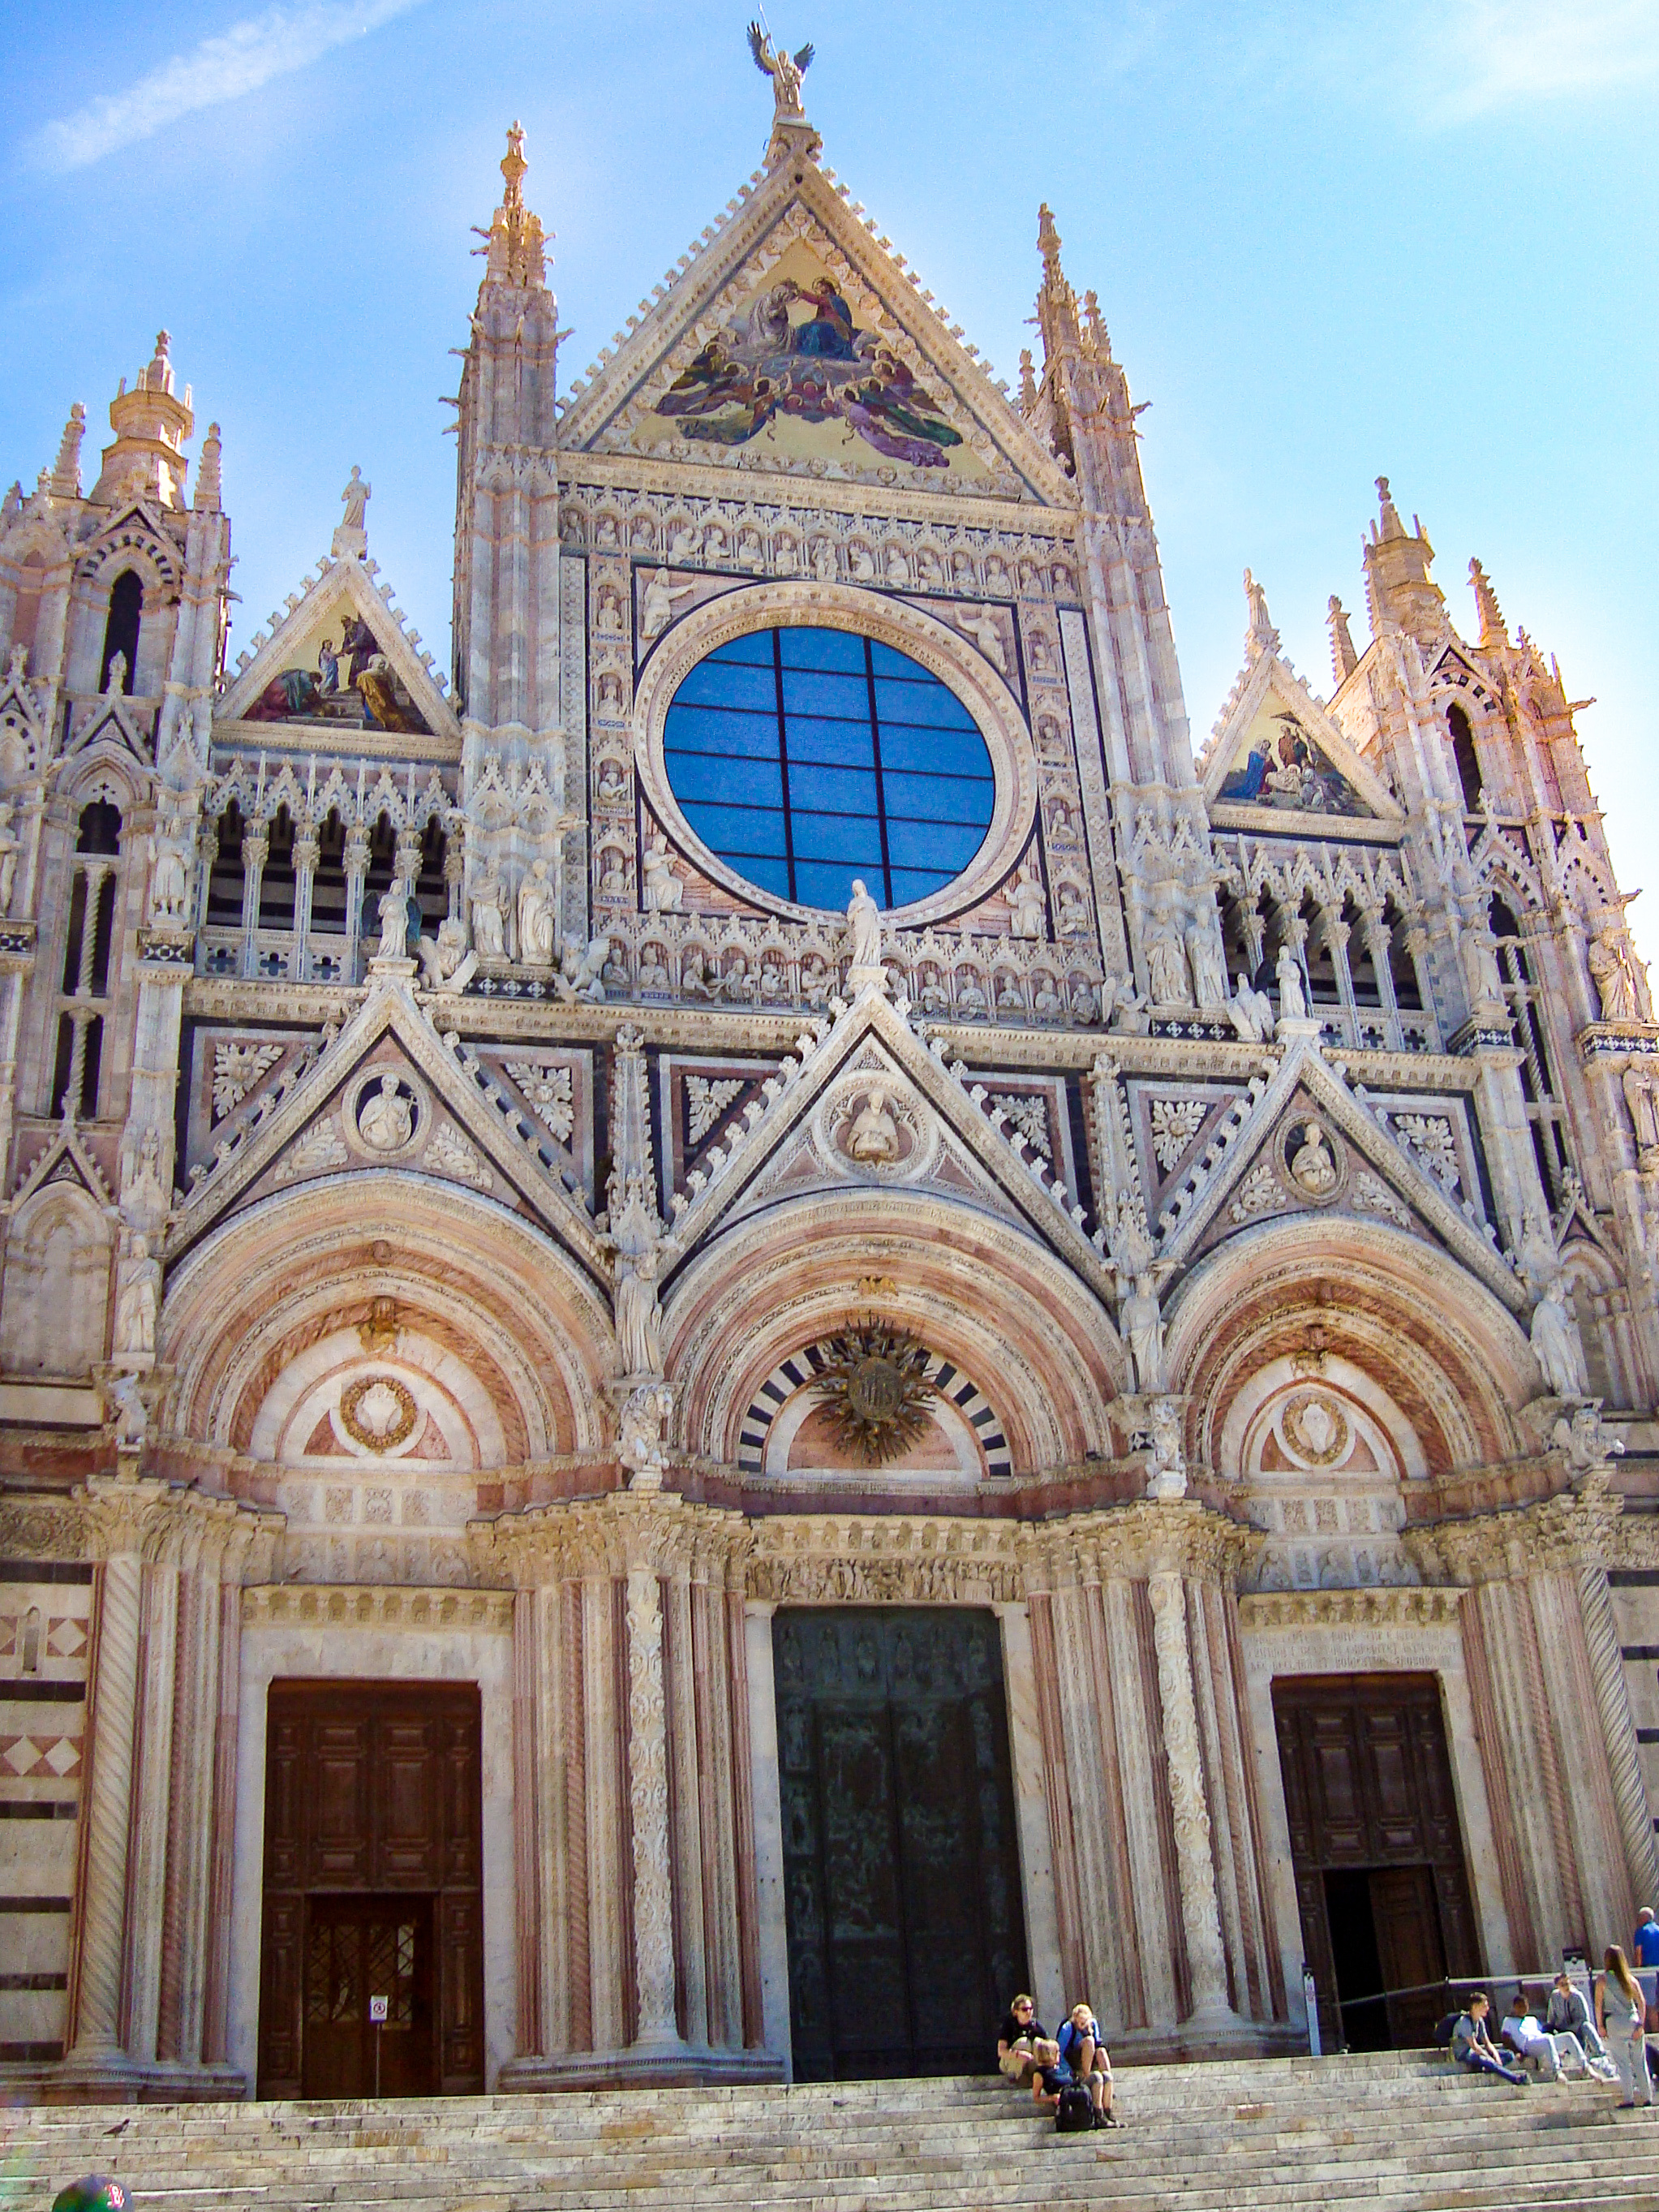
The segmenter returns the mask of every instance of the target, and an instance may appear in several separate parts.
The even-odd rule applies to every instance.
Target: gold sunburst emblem
[[[928,1351],[915,1336],[867,1317],[827,1341],[823,1348],[826,1360],[817,1378],[838,1443],[872,1467],[902,1456],[924,1433],[935,1390],[925,1376]]]

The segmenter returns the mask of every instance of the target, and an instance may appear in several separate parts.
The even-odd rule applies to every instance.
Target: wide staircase
[[[0,2209],[46,2212],[58,2187],[89,2169],[115,2175],[132,2191],[138,2212],[301,2212],[301,2208],[392,2205],[416,2212],[707,2212],[763,2204],[802,2212],[932,2212],[934,2207],[1012,2212],[1106,2203],[1126,2212],[1364,2206],[1370,2212],[1542,2207],[1659,2208],[1659,2113],[1616,2111],[1617,2088],[1579,2082],[1520,2088],[1454,2071],[1444,2057],[1405,2054],[1123,2068],[1117,2079],[1122,2130],[1066,2136],[996,2078],[370,2102],[15,2108],[0,2114]]]

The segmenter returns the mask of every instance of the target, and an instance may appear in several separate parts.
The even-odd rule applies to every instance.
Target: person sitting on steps
[[[1059,2033],[1058,2043],[1060,2061],[1070,2067],[1077,2080],[1088,2088],[1094,2108],[1094,2126],[1113,2128],[1121,2125],[1112,2112],[1113,2082],[1109,2058],[1105,2051],[1099,2027],[1086,2001],[1075,2004]]]
[[[1577,2037],[1569,2032],[1556,2035],[1542,2028],[1529,1992],[1518,1989],[1500,2031],[1500,2039],[1516,2052],[1523,2063],[1535,2065],[1542,2080],[1559,2082],[1569,2071],[1583,2075],[1587,2071],[1584,2052]]]
[[[1518,2086],[1528,2086],[1528,2077],[1520,2065],[1506,2063],[1494,2044],[1487,2023],[1491,2001],[1484,1991],[1475,1991],[1468,1997],[1466,2007],[1453,2027],[1450,2046],[1453,2060],[1468,2069],[1498,2075]]]
[[[1003,2075],[1021,2088],[1029,2084],[1038,2108],[1051,2111],[1057,2106],[1060,2080],[1049,2086],[1046,2075],[1059,2065],[1059,2047],[1036,2017],[1034,2000],[1028,1993],[1015,1996],[1002,2025],[998,2045],[999,2068]]]
[[[1549,1997],[1545,2026],[1551,2033],[1559,2038],[1568,2035],[1575,2036],[1585,2054],[1587,2071],[1601,2080],[1615,2080],[1618,2074],[1604,2040],[1596,2029],[1585,1994],[1576,1986],[1570,1972],[1565,1968],[1557,1976]]]

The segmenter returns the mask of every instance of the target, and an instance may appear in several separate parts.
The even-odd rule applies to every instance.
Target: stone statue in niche
[[[15,805],[9,802],[0,802],[0,917],[9,914],[15,885],[19,842],[13,828]]]
[[[1280,946],[1274,966],[1279,996],[1279,1018],[1288,1021],[1299,1021],[1307,1019],[1307,1004],[1300,964],[1293,947],[1287,942]]]
[[[641,890],[644,910],[647,913],[678,913],[682,908],[684,885],[672,862],[665,836],[660,831],[651,837],[644,857]]]
[[[897,1123],[887,1103],[885,1087],[879,1085],[872,1086],[861,1109],[853,1120],[845,1143],[849,1158],[862,1164],[886,1165],[896,1163],[900,1150],[900,1136]]]
[[[625,804],[628,797],[627,787],[621,769],[616,762],[607,759],[601,763],[599,775],[597,795],[600,805],[609,807],[617,807]]]
[[[1570,1285],[1565,1271],[1558,1267],[1546,1281],[1534,1306],[1529,1329],[1530,1341],[1548,1390],[1565,1400],[1588,1396],[1588,1377],[1577,1324],[1569,1310]]]
[[[398,1074],[390,1072],[381,1077],[379,1091],[369,1094],[358,1109],[357,1132],[368,1148],[386,1155],[401,1149],[410,1142],[414,1130],[414,1107],[411,1099],[401,1092]]]
[[[435,939],[422,934],[416,947],[422,965],[427,988],[454,995],[463,991],[477,967],[477,954],[467,948],[465,923],[457,916],[447,916],[439,925]]]
[[[1185,933],[1185,945],[1193,977],[1195,1001],[1200,1010],[1220,1010],[1229,1004],[1225,968],[1221,945],[1215,929],[1195,922],[1189,924]]]
[[[1146,958],[1151,1001],[1155,1007],[1186,1006],[1191,1003],[1184,951],[1174,925],[1163,920],[1155,925],[1146,942]]]
[[[628,1393],[619,1417],[619,1460],[629,1474],[630,1489],[659,1489],[666,1457],[664,1431],[673,1405],[673,1391],[664,1382],[646,1381]]]
[[[131,1255],[117,1303],[112,1348],[118,1357],[150,1358],[155,1354],[161,1273],[161,1262],[150,1255],[148,1238],[141,1233],[132,1238]]]
[[[1151,1499],[1170,1503],[1187,1495],[1188,1480],[1182,1433],[1182,1403],[1177,1398],[1161,1396],[1154,1400],[1150,1410],[1150,1452],[1146,1496]]]
[[[1011,934],[1018,939],[1040,940],[1043,933],[1044,905],[1042,883],[1034,868],[1024,865],[1017,872],[1008,893],[1012,911]]]
[[[1471,1005],[1476,1007],[1494,1007],[1501,1010],[1504,1003],[1493,934],[1483,921],[1466,926],[1460,935],[1459,943]]]
[[[653,1231],[641,1239],[636,1250],[618,1250],[615,1316],[620,1369],[624,1376],[660,1376],[663,1370],[659,1276],[675,1249],[674,1240]]]
[[[517,904],[519,956],[522,962],[544,965],[551,963],[556,953],[556,925],[554,888],[546,859],[537,859],[521,879]]]
[[[579,955],[574,946],[567,946],[559,974],[554,979],[561,1000],[585,999],[594,1003],[603,1003],[605,996],[604,969],[611,951],[609,938],[599,935],[590,941],[584,952]]]
[[[1132,1287],[1122,1296],[1119,1309],[1120,1328],[1131,1357],[1136,1389],[1144,1395],[1159,1392],[1167,1387],[1164,1346],[1165,1331],[1152,1270],[1145,1269],[1133,1276]]]
[[[867,977],[881,972],[881,924],[879,910],[874,899],[870,896],[862,879],[854,879],[847,917],[847,933],[851,966],[856,971],[863,970]]]
[[[1659,1069],[1632,1064],[1623,1076],[1623,1087],[1637,1141],[1639,1169],[1646,1174],[1659,1166]]]
[[[188,916],[191,843],[179,834],[176,823],[164,819],[159,822],[149,840],[151,870],[148,912],[150,924],[175,928],[187,925]],[[9,909],[8,881],[0,863],[0,913]]]
[[[499,960],[505,957],[504,887],[499,872],[492,861],[473,889],[471,904],[473,939],[479,958]]]
[[[129,665],[126,655],[123,650],[118,649],[111,656],[106,677],[104,690],[106,695],[113,696],[125,694]]]
[[[381,959],[404,959],[408,954],[410,889],[405,880],[397,878],[379,899],[377,909],[380,934],[377,957]]]
[[[1633,981],[1626,951],[1611,930],[1603,930],[1591,940],[1587,949],[1588,964],[1598,993],[1602,1022],[1625,1023],[1637,1018]]]

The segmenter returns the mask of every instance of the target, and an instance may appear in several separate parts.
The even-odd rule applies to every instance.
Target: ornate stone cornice
[[[1436,1586],[1380,1588],[1257,1594],[1239,1599],[1240,1622],[1246,1633],[1271,1630],[1334,1626],[1389,1628],[1457,1626],[1462,1589],[1443,1583]]]
[[[1659,1513],[1624,1511],[1608,1522],[1602,1562],[1609,1569],[1647,1570],[1659,1569]]]
[[[1028,1586],[1035,1592],[1063,1584],[1173,1572],[1199,1581],[1231,1582],[1267,1540],[1261,1534],[1190,1498],[1170,1501],[1145,1500],[1092,1510],[1022,1530],[1022,1547]]]
[[[557,1580],[623,1575],[637,1565],[700,1581],[736,1583],[752,1537],[750,1526],[737,1510],[690,1502],[678,1493],[620,1492],[589,1500],[531,1508],[468,1524],[468,1540],[482,1575],[526,1588]]]
[[[102,1559],[137,1553],[147,1563],[203,1570],[223,1580],[237,1581],[257,1540],[274,1535],[284,1526],[284,1516],[241,1505],[234,1499],[191,1489],[177,1489],[155,1478],[136,1480],[103,1477],[92,1479],[74,1495],[81,1511],[83,1556]]]
[[[1446,1520],[1406,1530],[1401,1545],[1421,1571],[1439,1580],[1472,1586],[1488,1582],[1521,1578],[1534,1573],[1575,1569],[1584,1563],[1607,1560],[1623,1503],[1604,1473],[1589,1475],[1577,1492],[1565,1492],[1532,1505],[1457,1520]]]
[[[241,1601],[244,1627],[407,1628],[425,1632],[445,1630],[511,1633],[514,1594],[503,1590],[467,1590],[350,1585],[308,1586],[260,1585],[246,1587]]]
[[[1020,1560],[1024,1536],[1013,1523],[928,1516],[780,1516],[756,1522],[745,1577],[748,1596],[767,1602],[945,1602],[983,1604],[1016,1601],[1025,1594]]]

